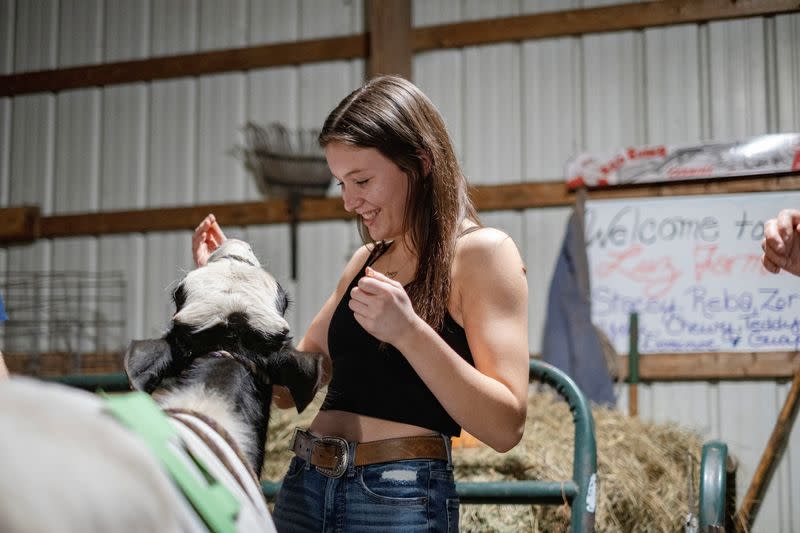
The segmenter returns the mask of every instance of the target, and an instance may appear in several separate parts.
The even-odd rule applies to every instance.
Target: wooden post
[[[795,372],[790,391],[779,415],[771,435],[741,506],[737,514],[735,522],[738,531],[750,531],[754,522],[763,499],[775,470],[786,447],[800,403],[800,370]]]
[[[638,392],[639,370],[638,333],[638,313],[634,312],[630,313],[629,330],[629,357],[628,361],[629,365],[628,379],[629,385],[629,415],[632,417],[638,417]]]
[[[381,74],[397,74],[411,81],[412,48],[411,37],[411,0],[367,0],[365,5],[368,28],[369,53],[366,74],[368,79]]]

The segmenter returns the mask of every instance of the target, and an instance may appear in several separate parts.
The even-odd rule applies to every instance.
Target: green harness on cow
[[[236,521],[240,508],[240,503],[228,489],[214,478],[200,459],[193,456],[182,444],[178,432],[172,425],[167,416],[150,396],[142,392],[132,392],[127,394],[109,395],[103,394],[109,413],[141,437],[156,456],[210,530],[215,533],[234,533],[236,529]]]

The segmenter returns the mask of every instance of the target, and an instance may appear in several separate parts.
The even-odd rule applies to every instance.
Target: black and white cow
[[[301,411],[317,393],[322,375],[322,355],[297,351],[291,345],[290,330],[284,316],[288,299],[278,283],[260,265],[247,243],[229,239],[212,255],[207,265],[187,273],[174,290],[176,312],[163,339],[132,342],[125,356],[125,368],[133,388],[150,393],[167,413],[183,441],[178,447],[189,449],[242,504],[235,523],[239,531],[275,531],[257,481],[263,460],[273,383],[287,386]],[[108,415],[105,403],[93,394],[15,376],[0,387],[0,532],[207,531],[204,524],[138,436]]]

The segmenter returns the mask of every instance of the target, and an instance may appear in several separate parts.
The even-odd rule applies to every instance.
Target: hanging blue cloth
[[[549,289],[547,312],[542,349],[542,359],[562,370],[572,378],[590,401],[612,407],[616,405],[612,380],[606,363],[600,338],[591,320],[591,305],[588,266],[582,216],[574,211],[568,222],[566,233]]]
[[[4,321],[8,319],[8,317],[5,311],[3,299],[1,293],[0,295],[0,321]]]

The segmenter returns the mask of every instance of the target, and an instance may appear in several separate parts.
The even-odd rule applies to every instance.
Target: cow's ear
[[[186,290],[184,286],[184,280],[177,285],[173,291],[172,295],[173,301],[175,305],[175,311],[176,313],[182,309],[185,303],[186,299]]]
[[[324,375],[323,370],[324,357],[321,353],[299,351],[292,347],[287,346],[275,354],[265,359],[265,369],[271,383],[277,385],[282,385],[288,388],[293,398],[298,412],[302,412],[312,400],[321,386]]]
[[[169,344],[165,340],[159,339],[152,340],[135,340],[131,342],[124,357],[124,368],[133,389],[151,393],[166,375],[173,363],[173,358]]]

